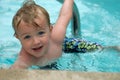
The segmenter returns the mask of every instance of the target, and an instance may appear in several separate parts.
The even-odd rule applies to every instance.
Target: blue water
[[[75,2],[77,5],[79,9],[80,16],[81,22],[81,30],[82,38],[88,41],[96,42],[105,46],[107,46],[120,45],[120,4],[119,6],[120,1],[118,0],[75,0]],[[104,50],[101,52],[92,52],[84,54],[67,54],[63,53],[62,57],[58,59],[58,68],[61,70],[65,70],[82,71],[89,72],[93,71],[98,72],[120,72],[120,52],[110,49],[108,50]],[[12,21],[12,18],[15,13],[22,4],[23,0],[0,0],[0,68],[9,68],[14,62],[16,60],[21,47],[21,46],[18,40],[13,36],[14,32],[11,25]],[[55,0],[35,0],[37,3],[41,5],[48,10],[49,13],[51,18],[51,23],[55,23],[59,13],[59,11],[62,5]],[[71,31],[70,26],[69,24],[66,35],[71,36]]]

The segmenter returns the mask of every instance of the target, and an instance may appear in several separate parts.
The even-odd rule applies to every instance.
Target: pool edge
[[[65,71],[49,70],[19,70],[21,69],[17,70],[13,70],[7,69],[9,70],[1,69],[0,72],[0,80],[79,80],[77,79],[81,80],[79,79],[84,80],[120,80],[120,73],[116,73],[102,72],[81,72],[69,71]]]

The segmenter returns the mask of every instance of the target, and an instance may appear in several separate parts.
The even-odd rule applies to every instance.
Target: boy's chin
[[[34,56],[36,58],[40,58],[44,56],[44,54],[40,53],[39,54],[35,54],[31,55]]]

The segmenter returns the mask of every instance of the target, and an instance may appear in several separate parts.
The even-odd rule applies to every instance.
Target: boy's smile
[[[41,52],[41,51],[43,47],[44,46],[41,46],[37,47],[31,49],[35,52]]]

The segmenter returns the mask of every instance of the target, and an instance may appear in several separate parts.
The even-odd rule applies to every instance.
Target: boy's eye
[[[23,38],[25,39],[29,39],[31,36],[28,35]]]
[[[38,32],[39,35],[43,35],[45,32]]]

